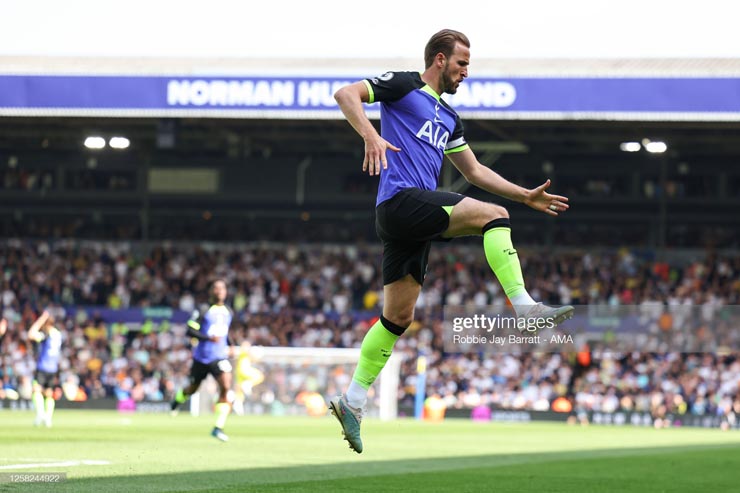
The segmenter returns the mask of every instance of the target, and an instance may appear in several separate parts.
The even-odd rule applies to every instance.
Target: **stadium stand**
[[[25,331],[41,308],[52,305],[66,332],[59,397],[70,401],[108,397],[141,401],[164,401],[187,379],[189,355],[183,324],[129,324],[96,316],[95,309],[163,306],[188,312],[204,302],[204,288],[213,274],[227,278],[232,290],[231,301],[237,314],[233,339],[266,346],[357,347],[383,298],[377,274],[379,250],[372,246],[208,245],[83,242],[6,241],[0,249],[4,270],[0,300],[10,328],[1,343],[3,395],[10,389],[27,398],[35,362]],[[398,400],[409,405],[415,396],[416,354],[422,348],[429,356],[427,393],[441,396],[449,408],[470,408],[483,404],[503,409],[548,410],[560,396],[569,399],[574,411],[645,410],[658,417],[668,414],[721,415],[740,410],[740,360],[734,351],[724,354],[587,352],[586,356],[574,353],[507,355],[449,354],[443,350],[439,310],[442,305],[494,306],[506,303],[478,248],[462,245],[446,245],[433,249],[427,286],[419,302],[417,320],[397,347],[404,356]],[[703,256],[676,253],[669,259],[660,259],[651,251],[609,250],[587,253],[569,250],[541,256],[536,249],[522,255],[533,295],[550,303],[719,306],[738,304],[740,293],[740,257],[710,252]],[[295,400],[310,372],[298,380],[267,372],[265,381],[255,394],[268,393],[287,404]],[[347,375],[331,375],[324,392],[338,388]],[[67,312],[65,307],[88,306],[88,311]]]

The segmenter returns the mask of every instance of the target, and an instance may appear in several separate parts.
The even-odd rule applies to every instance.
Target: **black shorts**
[[[43,389],[53,389],[56,383],[57,373],[48,372],[37,370],[34,375],[34,381]]]
[[[399,192],[391,198],[378,205],[376,209],[376,231],[383,244],[383,284],[387,285],[410,274],[419,284],[423,284],[427,266],[431,241],[441,239],[441,235],[448,229],[450,215],[444,207],[454,206],[465,197],[460,194],[449,192],[423,190],[416,188],[408,188]]]
[[[190,372],[190,380],[191,384],[198,385],[207,377],[209,373],[216,378],[224,373],[231,373],[232,367],[228,359],[224,359],[222,360],[218,360],[207,364],[194,360]]]

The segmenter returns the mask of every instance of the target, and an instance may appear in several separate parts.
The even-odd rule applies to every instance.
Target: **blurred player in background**
[[[233,311],[225,305],[228,292],[225,281],[220,279],[213,282],[209,291],[211,305],[204,311],[195,311],[187,324],[187,335],[198,340],[193,350],[193,361],[190,373],[190,384],[183,389],[178,390],[171,404],[172,411],[176,413],[181,404],[185,402],[189,396],[197,391],[202,381],[210,374],[216,379],[219,389],[219,399],[215,406],[216,416],[216,422],[211,434],[216,438],[222,441],[228,441],[228,437],[223,430],[228,416],[231,410],[231,405],[229,401],[232,382],[232,370],[228,352],[229,345],[228,332],[233,319]]]
[[[511,228],[508,211],[499,205],[480,201],[455,193],[435,191],[445,154],[470,184],[489,192],[524,204],[554,217],[568,209],[568,198],[547,193],[550,180],[533,189],[527,189],[510,182],[479,162],[466,142],[460,116],[439,96],[445,93],[454,94],[462,81],[469,76],[470,42],[464,34],[453,30],[443,30],[432,36],[425,48],[425,71],[421,74],[417,72],[388,72],[377,78],[363,80],[337,90],[335,97],[344,115],[365,142],[363,170],[380,177],[376,207],[376,230],[384,246],[383,261],[384,307],[380,319],[367,333],[362,343],[360,359],[346,396],[333,399],[330,404],[352,449],[361,453],[360,423],[368,391],[389,358],[396,341],[413,321],[415,305],[425,277],[431,241],[469,235],[482,235],[487,260],[519,317],[523,319],[559,323],[573,315],[573,307],[552,308],[534,301],[525,288],[520,262],[511,240]],[[381,102],[381,135],[376,131],[364,112],[362,103]]]
[[[39,426],[43,424],[47,427],[51,427],[55,404],[53,393],[58,374],[63,339],[61,331],[54,326],[54,318],[45,310],[31,326],[28,333],[29,340],[37,344],[37,350],[38,354],[36,371],[34,376],[32,400],[36,411],[35,426]]]
[[[248,341],[243,341],[239,348],[234,349],[237,357],[236,368],[236,390],[233,404],[235,414],[243,416],[245,412],[244,405],[247,398],[251,397],[253,388],[264,381],[264,373],[259,369],[254,367],[253,363],[256,358]]]

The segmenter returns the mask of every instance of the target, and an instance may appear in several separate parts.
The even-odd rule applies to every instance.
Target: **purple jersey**
[[[233,318],[233,313],[231,309],[224,305],[212,305],[203,313],[196,311],[187,325],[192,329],[198,331],[205,337],[220,337],[216,343],[209,340],[200,340],[193,351],[193,356],[196,361],[206,364],[228,358],[228,331]]]
[[[369,102],[381,101],[381,136],[387,141],[400,148],[400,152],[386,151],[388,168],[381,171],[376,205],[388,200],[401,190],[414,187],[424,190],[436,190],[444,155],[469,149],[465,140],[463,125],[457,113],[428,86],[417,72],[389,72],[377,78],[364,80],[369,92]]]
[[[59,371],[59,364],[61,356],[62,339],[62,333],[57,329],[52,327],[47,334],[40,332],[37,341],[39,344],[39,352],[37,362],[37,369],[49,373],[55,373]]]

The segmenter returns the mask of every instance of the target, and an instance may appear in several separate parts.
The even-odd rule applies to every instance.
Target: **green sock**
[[[55,399],[52,397],[46,397],[44,402],[45,404],[45,411],[47,419],[50,422],[54,412],[55,406]]]
[[[178,404],[182,404],[187,398],[182,389],[179,389],[176,394],[175,396],[175,400]]]
[[[373,383],[382,370],[391,354],[394,345],[399,337],[391,332],[383,326],[380,319],[370,329],[363,340],[361,347],[360,359],[353,376],[353,380],[363,388],[367,390]]]
[[[231,410],[231,405],[227,402],[220,402],[215,405],[216,418],[216,422],[215,426],[220,429],[224,428],[226,420]]]
[[[37,418],[42,418],[44,414],[45,410],[44,403],[44,398],[41,392],[37,391],[33,392],[32,399],[34,407],[36,411]]]
[[[510,227],[496,227],[486,231],[483,236],[484,251],[489,265],[498,279],[504,290],[507,297],[511,300],[512,304],[516,306],[515,298],[526,293],[520,262],[516,251],[513,246],[511,239],[511,231]]]

